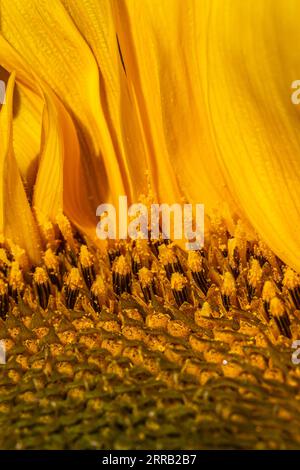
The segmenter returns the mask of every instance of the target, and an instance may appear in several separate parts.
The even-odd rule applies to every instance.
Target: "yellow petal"
[[[297,133],[299,111],[293,108],[290,98],[290,83],[300,75],[298,56],[291,44],[299,43],[299,29],[296,21],[299,5],[294,1],[273,3],[263,0],[255,9],[250,1],[243,2],[235,1],[225,5],[221,0],[202,2],[190,0],[183,3],[179,0],[149,1],[128,0],[113,3],[116,16],[118,34],[128,77],[132,85],[140,112],[147,120],[150,116],[149,134],[153,139],[154,152],[152,156],[157,163],[159,174],[163,183],[171,165],[188,200],[205,203],[207,212],[223,200],[227,201],[232,212],[238,212],[245,220],[249,220],[258,233],[279,257],[299,270],[300,262],[297,256],[300,242],[299,193],[299,137]],[[159,194],[167,194],[170,186],[164,183]],[[279,55],[277,39],[281,38]]]
[[[298,19],[300,12],[299,2],[293,0],[272,2],[263,0],[254,5],[250,0],[225,2],[213,0],[206,3],[206,7],[199,12],[204,33],[202,46],[206,53],[201,56],[201,70],[206,71],[207,94],[207,104],[217,151],[225,172],[228,184],[244,214],[264,240],[279,257],[300,272],[300,258],[298,254],[300,249],[300,158],[299,109],[291,103],[291,82],[300,77],[300,63],[297,48],[300,38]]]
[[[63,124],[53,102],[49,95],[45,94],[45,99],[46,105],[43,120],[44,143],[39,162],[39,166],[34,191],[33,204],[37,217],[38,222],[41,226],[49,221],[54,223],[58,214],[63,211],[63,173],[64,147]]]
[[[28,194],[30,194],[36,177],[41,137],[42,114],[44,103],[39,95],[20,83],[16,83],[14,98],[13,136],[13,147],[18,166]]]
[[[126,70],[126,75],[132,108],[136,113],[146,151],[146,162],[141,161],[149,171],[152,186],[159,198],[164,201],[178,201],[181,195],[177,179],[173,170],[172,158],[167,149],[163,131],[160,83],[156,52],[151,43],[152,37],[151,20],[151,6],[146,2],[112,2],[115,17],[117,33]],[[128,160],[135,157],[127,154]],[[142,44],[144,38],[146,43]]]
[[[195,48],[199,32],[193,10],[193,2],[183,2],[179,0],[146,0],[142,2],[138,0],[130,0],[122,2],[114,1],[113,5],[116,18],[117,30],[126,68],[127,78],[132,89],[133,98],[136,102],[150,157],[149,167],[154,185],[158,187],[158,192],[161,200],[173,199],[179,202],[182,191],[190,202],[204,202],[208,208],[214,207],[224,194],[225,181],[222,177],[208,130],[206,117],[203,111],[203,99],[197,58]]]
[[[95,240],[95,228],[97,223],[95,207],[89,202],[96,183],[95,179],[89,177],[89,173],[85,171],[85,162],[82,156],[75,126],[69,114],[63,105],[47,86],[43,85],[44,96],[46,105],[43,123],[44,144],[42,149],[34,192],[33,203],[37,218],[41,227],[45,226],[49,221],[55,224],[58,216],[64,212],[73,223],[84,233],[89,236],[91,240]]]
[[[71,114],[80,132],[80,143],[85,156],[86,170],[95,181],[94,190],[90,196],[96,210],[97,205],[106,200],[110,195],[110,187],[114,186],[116,195],[124,193],[124,186],[119,166],[110,134],[101,105],[99,89],[99,77],[97,65],[90,50],[61,3],[57,0],[51,2],[36,0],[29,0],[26,4],[21,0],[12,2],[5,0],[1,4],[1,32],[4,38],[2,42],[6,41],[14,50],[7,54],[8,47],[0,50],[0,58],[8,70],[16,69],[21,78],[24,74],[19,67],[21,61],[25,62],[31,73],[47,84],[60,98]],[[16,61],[15,51],[23,58]],[[101,176],[101,185],[97,184]]]
[[[136,202],[139,195],[147,190],[147,170],[149,166],[149,152],[143,131],[143,125],[137,112],[135,100],[131,92],[131,88],[126,76],[126,72],[119,47],[110,0],[83,0],[79,2],[75,0],[62,0],[62,2],[93,52],[99,68],[100,90],[101,104],[112,139],[116,157],[122,177],[125,192],[129,199]]]
[[[40,262],[40,252],[41,246],[36,224],[26,196],[13,151],[12,142],[13,93],[15,77],[12,73],[7,86],[6,99],[6,104],[2,107],[0,115],[0,137],[1,141],[0,154],[0,179],[1,183],[0,206],[0,232],[5,238],[11,240],[25,250],[31,262],[36,263]]]

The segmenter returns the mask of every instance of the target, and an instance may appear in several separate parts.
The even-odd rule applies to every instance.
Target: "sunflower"
[[[211,0],[1,0],[0,77],[6,84],[6,98],[0,110],[0,215],[0,337],[6,353],[6,364],[0,367],[0,448],[49,448],[158,449],[165,448],[300,448],[299,370],[292,360],[293,342],[300,336],[300,216],[299,108],[293,102],[291,85],[300,76],[298,15],[300,6],[298,0],[225,1]],[[105,201],[117,205],[119,196],[125,194],[130,202],[201,203],[205,204],[205,244],[201,250],[188,252],[175,243],[165,241],[125,240],[103,243],[96,238],[96,207]]]

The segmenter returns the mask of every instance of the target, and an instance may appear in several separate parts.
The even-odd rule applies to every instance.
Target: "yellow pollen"
[[[82,282],[79,270],[77,269],[79,268],[72,268],[67,277],[66,283],[68,287],[72,289],[76,289],[82,285]]]
[[[173,273],[171,279],[171,288],[178,291],[182,290],[187,284],[188,282],[185,276],[179,273]]]
[[[233,276],[230,272],[226,272],[224,275],[222,290],[223,294],[228,296],[234,293],[235,293],[236,289],[235,280]]]
[[[272,298],[276,296],[276,288],[273,282],[268,280],[268,281],[265,282],[263,287],[262,296],[263,301],[265,301],[269,302]]]
[[[271,251],[263,241],[259,240],[258,244],[258,248],[260,252],[266,259],[270,260],[273,256],[272,252]]]
[[[48,269],[55,271],[58,271],[59,269],[59,261],[57,257],[50,248],[48,249],[47,249],[44,255],[44,261],[47,268]]]
[[[163,265],[172,264],[176,263],[177,262],[177,258],[175,254],[172,250],[172,249],[167,246],[163,244],[159,248],[159,258]]]
[[[5,249],[1,248],[0,249],[0,262],[8,266],[10,265],[10,262],[7,257]]]
[[[283,285],[288,289],[293,289],[298,286],[300,285],[300,276],[296,273],[290,268],[287,268],[284,275],[283,281]]]
[[[23,276],[19,266],[18,262],[12,262],[11,267],[11,269],[9,275],[9,284],[13,290],[23,290],[24,286]]]
[[[39,267],[38,266],[35,270],[33,277],[35,282],[38,284],[42,284],[47,283],[48,279],[48,277],[45,270],[43,268]]]
[[[113,270],[117,273],[121,275],[125,275],[130,273],[130,267],[128,263],[123,255],[121,255],[115,260],[113,266]]]
[[[278,317],[282,316],[285,312],[285,308],[283,302],[277,297],[273,297],[270,302],[270,311],[273,316],[277,316]]]
[[[136,240],[136,244],[134,250],[133,248],[132,256],[133,260],[137,262],[141,262],[143,265],[148,264],[150,256],[149,248],[146,240]]]
[[[141,268],[138,273],[139,279],[139,280],[143,288],[147,287],[148,286],[152,283],[154,275],[153,274],[150,270],[145,267]]]
[[[86,246],[87,245],[82,245],[80,251],[80,257],[79,255],[81,265],[83,268],[87,268],[93,265],[93,258],[88,249]]]
[[[41,230],[44,237],[47,242],[54,242],[55,240],[55,232],[53,224],[49,221],[45,221],[47,222],[42,223],[40,227],[41,227]]]
[[[28,258],[24,249],[15,244],[8,240],[8,242],[10,249],[15,261],[21,266],[23,267],[27,267],[28,265]]]
[[[138,263],[141,262],[141,255],[137,250],[133,250],[132,255],[133,262],[134,261]]]
[[[256,287],[259,283],[261,281],[262,275],[262,268],[261,268],[259,263],[258,260],[254,259],[251,260],[250,269],[248,273],[248,280],[249,284],[253,287]]]
[[[102,275],[97,275],[95,280],[91,288],[91,291],[94,296],[102,296],[106,294],[106,290],[104,282],[101,276]]]
[[[238,250],[238,242],[236,238],[232,238],[228,240],[228,253],[229,263],[231,266],[235,266],[235,258],[234,260],[235,251],[236,247]]]
[[[192,251],[189,251],[188,258],[188,265],[192,272],[200,272],[202,269],[202,259],[200,254],[196,252]]]
[[[62,234],[66,241],[72,244],[74,242],[73,237],[73,235],[71,225],[69,221],[66,216],[65,217],[62,213],[58,215],[56,219],[57,224]]]

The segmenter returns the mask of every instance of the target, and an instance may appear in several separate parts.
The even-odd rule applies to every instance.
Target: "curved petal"
[[[190,202],[204,202],[208,209],[214,208],[225,193],[225,182],[220,171],[207,127],[207,121],[203,108],[203,87],[195,47],[200,33],[194,12],[194,2],[175,0],[146,0],[142,2],[138,0],[129,0],[121,2],[113,1],[118,34],[129,81],[137,104],[150,154],[149,166],[155,182],[158,186],[160,199],[167,200],[173,198],[178,201],[182,192]]]
[[[58,215],[64,212],[72,222],[95,242],[95,231],[97,221],[94,208],[90,201],[90,196],[96,183],[95,179],[90,179],[85,170],[85,162],[81,154],[79,142],[75,126],[69,114],[63,105],[47,86],[42,85],[46,104],[43,122],[44,143],[40,159],[39,166],[34,192],[33,203],[38,222],[42,226],[49,221],[55,224]]]
[[[43,120],[43,125],[44,143],[39,162],[39,167],[34,190],[33,205],[38,221],[41,226],[50,220],[51,222],[55,223],[57,214],[63,211],[63,176],[64,144],[63,128],[53,102],[49,95],[45,94],[45,110]]]
[[[5,238],[11,240],[25,250],[31,262],[36,263],[40,261],[41,242],[38,233],[37,227],[30,207],[27,198],[15,158],[12,145],[12,138],[13,94],[15,77],[13,73],[8,82],[6,94],[6,104],[2,107],[0,115],[0,137],[1,141],[0,154],[0,176],[1,182],[0,205],[0,232]]]
[[[206,31],[206,41],[203,47],[208,51],[201,59],[201,69],[207,71],[207,100],[210,120],[215,140],[215,145],[229,185],[240,206],[258,233],[279,257],[300,272],[300,258],[298,254],[300,249],[300,158],[299,109],[291,103],[291,83],[300,76],[300,61],[294,45],[299,43],[300,33],[298,22],[300,11],[299,2],[293,0],[272,2],[268,0],[261,0],[253,9],[253,2],[247,0],[240,2],[236,0],[226,3],[216,0],[207,3],[206,11],[201,11],[202,28]]]
[[[28,0],[25,5],[22,0],[17,0],[12,3],[6,0],[1,3],[1,32],[4,38],[13,48],[13,53],[6,54],[0,49],[0,60],[4,62],[9,70],[16,69],[19,77],[19,68],[20,58],[16,64],[15,51],[22,57],[29,69],[52,89],[60,98],[72,116],[80,133],[79,138],[86,162],[86,167],[92,177],[99,181],[101,175],[101,185],[94,185],[94,189],[90,197],[93,201],[95,209],[99,203],[111,196],[110,187],[116,188],[113,196],[124,193],[124,186],[120,169],[100,101],[98,69],[92,53],[59,0],[54,0],[50,3],[44,0]],[[25,73],[20,71],[21,75]]]
[[[13,147],[18,166],[28,194],[30,195],[35,181],[37,170],[38,160],[40,148],[42,121],[42,115],[44,103],[40,96],[21,84],[16,83],[14,103],[13,130]]]
[[[129,0],[123,2],[113,1],[116,21],[128,79],[132,85],[140,113],[143,117],[145,134],[153,137],[152,174],[156,167],[163,183],[166,174],[176,173],[178,183],[190,201],[204,202],[208,212],[223,200],[229,201],[230,209],[249,221],[259,234],[278,256],[299,271],[300,263],[297,253],[299,249],[300,210],[299,177],[299,137],[297,132],[299,112],[290,101],[290,85],[299,75],[299,59],[291,44],[297,44],[299,40],[297,21],[299,6],[295,0],[276,2],[276,6],[268,0],[263,0],[254,10],[250,0],[242,3],[236,0],[225,4],[219,0],[199,2],[194,0],[147,1]],[[168,186],[164,184],[160,194],[166,194]]]
[[[145,190],[149,179],[147,173],[149,166],[149,152],[143,131],[143,123],[139,116],[137,104],[127,77],[127,73],[115,26],[110,0],[83,0],[79,2],[75,0],[61,0],[72,18],[78,29],[89,45],[97,61],[99,69],[101,103],[112,138],[117,160],[121,171],[127,197],[134,202]]]
[[[42,116],[44,104],[42,97],[36,87],[36,83],[34,83],[33,78],[29,71],[26,71],[26,65],[22,60],[18,61],[18,57],[0,35],[1,49],[5,55],[13,54],[17,69],[21,70],[24,66],[24,74],[16,80],[13,99],[13,149],[24,184],[27,193],[30,197],[36,176],[38,159],[40,148],[41,134]],[[0,67],[0,77],[7,81],[9,75],[8,71]],[[1,69],[3,76],[1,77]]]

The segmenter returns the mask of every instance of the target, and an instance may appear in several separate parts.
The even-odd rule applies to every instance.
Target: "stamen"
[[[75,230],[75,233],[73,235],[74,239],[78,242],[79,242],[80,245],[86,245],[86,241],[82,233],[77,230]]]
[[[197,285],[202,291],[206,296],[208,291],[209,287],[209,284],[206,278],[205,271],[203,267],[202,257],[199,253],[192,251],[190,251],[188,255],[188,265],[191,271],[193,279]]]
[[[101,276],[97,275],[96,279],[93,284],[91,288],[92,299],[91,304],[95,311],[99,312],[101,311],[101,307],[105,302],[106,297],[107,293],[105,285],[103,280]]]
[[[39,267],[38,266],[35,270],[33,277],[35,283],[39,301],[40,306],[44,309],[47,309],[50,293],[50,286],[48,277],[46,272],[43,268]]]
[[[47,249],[44,256],[44,260],[47,271],[52,284],[56,285],[60,290],[61,286],[60,271],[60,266],[59,259],[53,252],[50,248],[48,249]]]
[[[236,286],[234,277],[230,272],[226,272],[224,275],[222,289],[221,288],[223,304],[226,310],[229,311],[231,304],[230,297],[236,293]]]
[[[223,258],[227,258],[228,256],[228,249],[226,245],[225,244],[221,244],[219,247],[223,256],[225,257]]]
[[[148,259],[150,257],[149,242],[148,240],[142,239],[139,239],[135,240],[135,247],[139,252],[142,256]]]
[[[15,244],[11,242],[9,242],[9,247],[13,257],[16,262],[22,267],[28,267],[29,265],[29,263],[28,258],[24,249]]]
[[[251,257],[253,254],[252,247],[249,241],[247,241],[246,244],[246,261],[249,262]]]
[[[287,268],[284,275],[283,282],[283,286],[285,286],[288,290],[289,291],[296,309],[300,310],[300,278],[299,274],[296,274],[291,268]]]
[[[273,318],[274,318],[278,328],[281,334],[289,338],[291,338],[292,337],[290,327],[290,320],[283,303],[278,297],[274,297],[271,299],[270,306],[270,312]]]
[[[197,252],[193,251],[189,251],[188,256],[188,265],[192,272],[200,272],[202,269],[202,265],[203,265],[202,261],[202,257]]]
[[[237,278],[239,274],[240,269],[240,258],[238,244],[238,240],[235,238],[230,238],[228,241],[228,254],[229,264],[231,268],[233,274],[235,278]]]
[[[150,264],[150,255],[149,251],[148,242],[145,240],[141,240],[137,239],[135,243],[135,246],[132,253],[132,270],[134,274],[137,274],[140,269],[144,266],[149,268]]]
[[[8,289],[7,285],[4,281],[0,279],[0,318],[4,319],[5,320],[7,316],[9,308],[8,295]]]
[[[135,248],[132,253],[132,270],[133,274],[137,274],[140,269],[142,268],[142,262],[140,254]]]
[[[162,244],[157,240],[154,241],[150,240],[150,246],[151,250],[155,257],[158,257],[159,255],[159,246]]]
[[[253,249],[254,257],[258,260],[261,267],[267,262],[267,259],[263,252],[263,246],[260,242],[260,244],[255,243]]]
[[[61,233],[66,241],[73,250],[75,247],[75,240],[74,240],[72,228],[70,223],[66,216],[62,214],[59,214],[56,219],[56,221]]]
[[[65,290],[66,304],[67,308],[72,309],[74,309],[75,304],[78,296],[79,294],[79,288],[82,287],[82,281],[80,275],[79,269],[77,268],[72,268],[68,275],[66,280],[65,283]]]
[[[55,236],[55,230],[53,225],[50,221],[46,221],[40,225],[40,228],[43,236],[46,241],[48,246],[52,246],[56,243]]]
[[[150,247],[153,254],[157,257],[159,256],[159,250],[161,246],[166,246],[170,244],[171,243],[169,239],[164,239],[160,237],[159,239],[154,241],[150,240]]]
[[[115,259],[121,255],[120,249],[118,248],[111,248],[108,250],[108,254],[111,267],[112,266]]]
[[[145,267],[144,267],[139,270],[138,275],[140,284],[146,303],[149,303],[153,294],[157,294],[156,285],[155,287],[154,279],[154,275],[150,270]]]
[[[180,307],[184,302],[189,302],[187,286],[188,282],[188,281],[185,276],[177,272],[172,274],[171,279],[171,288],[175,299],[178,306]]]
[[[173,251],[172,249],[165,245],[161,245],[159,248],[159,258],[165,269],[167,277],[170,281],[173,273],[179,273],[183,274],[183,270],[179,261],[176,255]]]
[[[276,288],[273,282],[269,280],[267,280],[264,284],[262,292],[262,297],[264,308],[267,318],[267,320],[270,320],[270,302],[272,298],[276,296]]]
[[[81,245],[80,253],[79,258],[83,277],[88,288],[90,289],[96,277],[94,265],[93,260],[93,258],[91,254],[88,250],[87,246],[83,245]]]
[[[0,248],[0,271],[7,277],[8,269],[11,263],[10,262],[7,257],[7,254],[4,248]]]
[[[250,263],[250,267],[248,271],[247,282],[248,300],[250,303],[255,294],[257,289],[259,286],[261,282],[262,276],[262,269],[257,259],[251,259]]]
[[[18,301],[18,297],[22,295],[24,291],[24,286],[25,286],[22,272],[19,266],[19,262],[12,262],[8,280],[9,286],[9,294],[17,303]]]
[[[113,283],[113,287],[114,291],[118,296],[125,292],[131,293],[131,285],[132,281],[131,276],[130,267],[123,255],[120,255],[114,262],[112,270]]]

